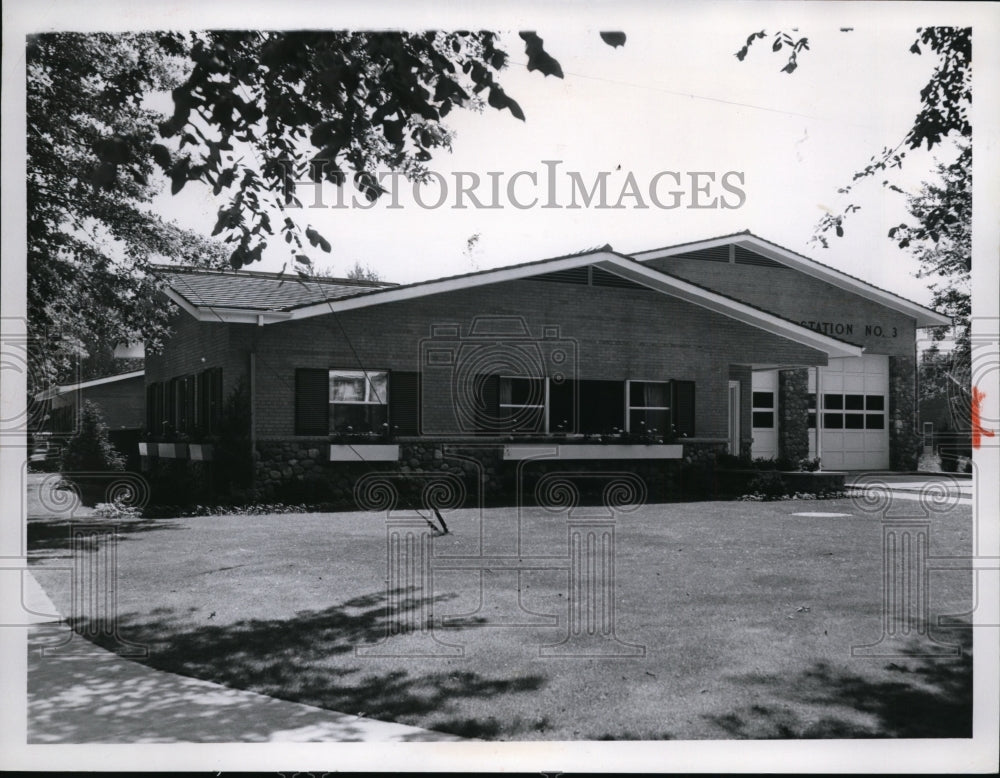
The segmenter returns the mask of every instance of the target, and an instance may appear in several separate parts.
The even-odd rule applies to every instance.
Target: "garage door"
[[[888,414],[888,357],[879,355],[865,355],[861,357],[831,359],[828,366],[820,369],[820,407],[817,412],[816,370],[809,370],[809,427],[810,457],[816,457],[816,422],[821,424],[821,456],[824,469],[889,469]]]

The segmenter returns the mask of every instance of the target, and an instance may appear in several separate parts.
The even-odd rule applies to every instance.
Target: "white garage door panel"
[[[827,367],[821,369],[821,392],[826,398],[830,395],[848,395],[881,396],[882,410],[869,409],[866,398],[864,412],[855,408],[833,407],[833,401],[824,409],[827,413],[838,414],[863,412],[866,417],[873,414],[882,416],[883,429],[823,429],[821,455],[824,469],[887,469],[889,465],[888,418],[888,357],[879,355],[866,355],[859,357],[832,359]],[[809,429],[810,457],[816,457],[815,430]],[[816,393],[815,371],[809,370],[809,393]],[[841,406],[848,404],[845,397],[840,402]]]
[[[778,427],[779,423],[778,402],[778,370],[754,371],[752,378],[753,401],[752,406],[755,411],[764,413],[771,412],[772,426],[768,427],[753,426],[752,431],[753,442],[752,447],[752,457],[757,458],[776,458],[778,454]],[[766,400],[769,393],[771,406],[766,403],[759,404],[757,400]],[[758,416],[754,414],[755,421]]]

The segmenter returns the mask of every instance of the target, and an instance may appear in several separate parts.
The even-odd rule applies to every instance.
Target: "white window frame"
[[[360,405],[388,405],[388,396],[389,370],[361,370],[330,368],[328,373],[329,387],[329,404]],[[364,378],[365,394],[365,400],[337,400],[333,399],[335,373],[340,375],[336,377],[359,378]],[[377,374],[385,374],[385,397],[379,399],[376,394],[376,400],[369,399],[374,395],[374,388],[370,377]]]
[[[777,430],[777,392],[772,390],[763,390],[751,389],[751,427],[755,429],[770,430]],[[767,412],[772,414],[772,422],[770,426],[766,427],[758,427],[754,422],[754,413]],[[769,407],[758,406],[754,403],[753,394],[767,394],[771,395],[772,401]]]
[[[648,384],[661,384],[667,387],[667,398],[669,403],[670,397],[670,380],[634,379],[627,379],[625,382],[625,398],[624,431],[631,434],[631,410],[655,410],[668,412],[669,424],[673,424],[672,406],[668,404],[667,406],[633,406],[630,404],[631,400],[631,385],[635,383]],[[665,435],[670,434],[670,430],[663,430],[659,433]]]
[[[497,388],[498,396],[498,408],[503,409],[528,409],[541,408],[543,413],[543,429],[540,431],[548,435],[549,431],[550,395],[548,377],[517,375],[508,375],[500,374],[498,377],[498,384]],[[543,389],[543,402],[539,405],[532,405],[513,403],[505,403],[501,402],[499,397],[500,391],[499,383],[505,380],[516,380],[541,381]]]

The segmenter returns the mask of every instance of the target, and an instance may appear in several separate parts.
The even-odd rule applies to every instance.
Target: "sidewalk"
[[[466,738],[405,725],[376,721],[225,687],[215,683],[159,671],[102,649],[71,632],[63,623],[39,617],[28,633],[28,744],[65,743],[372,742],[462,741]],[[30,573],[25,574],[25,606],[34,613],[57,614],[57,609]]]
[[[849,491],[854,488],[874,487],[884,483],[888,487],[893,495],[905,499],[919,500],[922,493],[933,500],[936,495],[947,494],[961,504],[971,504],[974,496],[975,486],[971,476],[963,474],[939,473],[904,473],[861,471],[848,472],[845,481],[845,486]]]

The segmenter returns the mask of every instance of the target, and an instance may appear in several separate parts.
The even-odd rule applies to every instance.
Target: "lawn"
[[[569,608],[581,603],[581,590],[570,587],[567,514],[535,509],[458,510],[444,514],[451,533],[432,537],[432,578],[390,574],[385,515],[369,513],[205,517],[122,522],[119,535],[117,591],[120,635],[150,648],[147,663],[157,668],[330,709],[480,738],[514,740],[891,737],[971,737],[971,629],[934,630],[935,638],[964,646],[961,658],[908,656],[852,657],[851,645],[876,643],[882,634],[882,528],[878,517],[843,499],[763,503],[717,502],[646,505],[614,517],[614,634],[560,646],[568,656],[539,651],[567,639]],[[28,522],[32,569],[57,606],[71,613],[69,524],[52,517]],[[971,554],[971,509],[964,504],[931,516],[931,556]],[[938,571],[931,574],[930,616],[968,612],[973,597],[969,572]],[[420,613],[433,620],[435,632],[388,634],[394,624],[419,623]],[[592,509],[577,509],[574,517],[606,521]],[[77,627],[87,632],[88,613],[75,614]],[[796,516],[802,512],[839,513],[843,516]],[[402,616],[387,617],[390,600]],[[480,554],[495,560],[477,569]],[[429,539],[425,524],[413,529]]]

